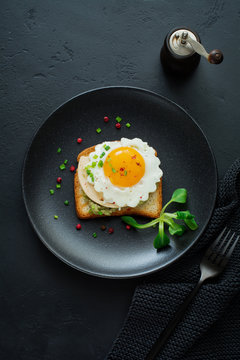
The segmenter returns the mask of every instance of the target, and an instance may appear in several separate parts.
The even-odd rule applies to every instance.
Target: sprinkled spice
[[[101,131],[101,128],[97,128],[96,131],[98,134],[101,133],[102,129]]]
[[[56,188],[59,189],[61,188],[61,185],[60,184],[56,184]]]
[[[109,121],[109,119],[106,115],[104,118],[104,122],[108,123],[107,122]]]
[[[111,226],[108,230],[109,235],[110,234],[114,233],[114,230]]]
[[[60,147],[57,149],[57,153],[61,153],[61,151],[62,151]]]
[[[98,167],[103,167],[103,161],[101,159],[98,163]]]
[[[78,138],[77,140],[77,144],[78,142],[79,144],[82,142],[82,138]]]
[[[110,148],[110,146],[106,145],[105,148],[105,149],[107,152]]]
[[[52,189],[49,190],[49,191],[52,196],[54,194],[54,190]]]
[[[121,127],[121,124],[120,123],[116,123],[115,127],[118,129],[122,128]]]
[[[116,120],[119,124],[122,120],[122,118],[118,116],[117,115]]]
[[[129,128],[131,127],[131,124],[130,123],[126,123],[126,127]]]
[[[69,160],[65,160],[64,163],[66,165],[68,161]]]
[[[59,166],[60,170],[65,170],[66,168],[65,164],[62,164]]]
[[[69,205],[69,201],[67,200],[65,200],[64,203],[67,207]]]
[[[57,215],[56,215],[54,215],[54,219],[56,219],[57,221],[58,217]]]
[[[77,230],[80,230],[81,228],[81,224],[77,224],[76,227]]]
[[[58,183],[61,183],[62,182],[62,178],[60,177],[58,177],[57,180]]]
[[[98,157],[98,155],[96,154],[92,157],[95,159],[99,158]]]
[[[129,230],[131,229],[131,226],[130,225],[126,225],[126,229]]]
[[[102,152],[102,155],[101,153],[100,158],[102,158],[105,154],[105,152]]]
[[[102,231],[106,230],[106,226],[104,225],[103,225],[100,227]]]
[[[96,232],[95,232],[91,235],[95,238],[97,237],[97,236]]]
[[[75,167],[73,166],[74,165],[70,166],[70,171],[73,172],[75,171]]]

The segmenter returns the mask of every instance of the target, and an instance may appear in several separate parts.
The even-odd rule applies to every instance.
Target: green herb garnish
[[[125,169],[124,174],[125,177],[127,175],[127,171]]]
[[[149,222],[145,224],[140,224],[133,218],[129,216],[122,216],[121,218],[124,222],[133,227],[139,229],[143,229],[154,226],[158,224],[159,228],[158,234],[154,240],[153,244],[156,249],[159,249],[168,245],[170,241],[169,237],[165,234],[164,227],[165,223],[168,227],[168,230],[171,235],[175,235],[180,236],[185,232],[187,228],[183,224],[179,224],[174,220],[182,220],[188,228],[195,231],[198,227],[193,215],[188,210],[184,211],[178,211],[173,213],[169,213],[165,212],[165,208],[173,202],[180,203],[186,203],[187,197],[187,190],[183,188],[175,190],[172,195],[171,200],[161,209],[160,217]]]
[[[61,153],[61,151],[62,151],[60,147],[57,149],[57,153]]]
[[[54,219],[56,219],[57,221],[58,217],[57,215],[56,215],[54,215]]]
[[[103,161],[101,159],[98,163],[98,167],[103,167]]]
[[[103,212],[102,211],[98,211],[98,215],[103,215]]]
[[[93,169],[96,165],[96,162],[92,162],[92,165],[91,165]]]
[[[97,236],[96,232],[95,232],[91,235],[95,238],[97,237]]]
[[[59,189],[61,188],[61,185],[60,184],[56,184],[56,188]]]
[[[131,127],[131,124],[130,123],[126,123],[126,127],[129,128]]]
[[[92,172],[88,169],[87,168],[86,172],[89,176],[91,173]]]
[[[116,171],[112,166],[112,172],[115,173],[116,173]]]
[[[92,181],[93,183],[94,181],[94,176],[91,172],[90,175],[89,175]]]
[[[101,153],[100,158],[102,158],[105,154],[105,152],[102,152],[102,155]]]
[[[101,133],[102,129],[101,131],[101,128],[97,128],[96,131],[98,134]]]
[[[92,157],[95,159],[99,158],[98,157],[98,155],[96,154]]]
[[[64,163],[59,166],[60,170],[65,170],[66,168],[65,164]]]
[[[69,205],[69,201],[67,200],[65,200],[64,203],[67,207]]]
[[[49,191],[52,196],[54,194],[54,190],[52,189],[49,190]]]
[[[68,160],[65,160],[64,162],[65,166],[68,162]]]
[[[117,115],[116,120],[118,123],[122,121],[122,118],[118,116]]]
[[[107,145],[104,147],[107,152],[110,148],[111,147]]]

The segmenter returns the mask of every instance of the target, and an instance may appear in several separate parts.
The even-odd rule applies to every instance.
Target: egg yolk
[[[145,172],[145,162],[143,158],[139,152],[133,148],[129,147],[121,147],[111,151],[108,155],[104,163],[103,168],[105,176],[109,178],[112,184],[117,186],[124,187],[130,187],[138,183],[143,176]]]

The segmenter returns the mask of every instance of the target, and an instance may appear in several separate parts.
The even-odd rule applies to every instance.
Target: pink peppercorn
[[[62,178],[60,177],[57,178],[57,183],[61,183],[62,182]]]
[[[121,128],[121,124],[120,123],[116,123],[116,125],[115,125],[117,129],[120,129]]]
[[[77,224],[76,227],[77,230],[80,230],[81,228],[81,224]]]
[[[73,172],[75,171],[75,167],[73,166],[74,165],[70,166],[70,171]]]
[[[78,138],[77,140],[77,144],[78,142],[79,144],[82,142],[82,138]]]
[[[109,119],[106,115],[104,118],[104,122],[108,122],[109,120]]]
[[[111,226],[108,230],[109,234],[111,234],[115,231],[114,230]]]
[[[131,226],[130,225],[126,225],[126,229],[129,230],[131,229]]]

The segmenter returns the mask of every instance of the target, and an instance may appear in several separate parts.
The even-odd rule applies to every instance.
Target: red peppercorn
[[[104,118],[104,122],[108,122],[109,120],[109,119],[106,115]]]
[[[58,183],[61,183],[62,182],[62,178],[60,177],[58,177],[57,180]]]
[[[131,226],[130,225],[126,225],[126,229],[129,230],[131,229]]]
[[[78,142],[79,144],[82,142],[82,138],[78,138],[77,140],[77,144]]]
[[[80,230],[81,228],[81,224],[77,224],[76,227],[77,230]]]
[[[117,129],[120,129],[121,128],[121,124],[120,123],[116,123],[116,125],[115,125]]]
[[[114,229],[110,227],[108,230],[109,234],[112,234],[114,231]]]
[[[73,172],[75,171],[75,167],[73,166],[74,165],[70,166],[70,171]]]

